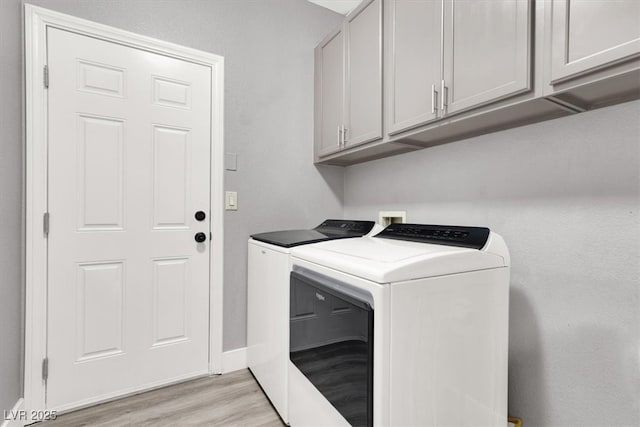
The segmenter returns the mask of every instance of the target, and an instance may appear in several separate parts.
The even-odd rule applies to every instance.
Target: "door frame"
[[[25,179],[26,236],[25,271],[25,296],[24,397],[26,410],[45,410],[45,385],[42,378],[43,362],[47,353],[47,239],[43,231],[43,217],[48,205],[47,195],[48,175],[47,91],[44,84],[44,68],[47,63],[47,48],[46,31],[49,26],[138,49],[206,66],[211,69],[211,188],[210,201],[211,223],[209,293],[209,374],[218,374],[222,372],[223,295],[224,143],[224,57],[166,42],[31,5],[25,4],[24,14],[25,60],[25,120],[26,142],[24,155]]]

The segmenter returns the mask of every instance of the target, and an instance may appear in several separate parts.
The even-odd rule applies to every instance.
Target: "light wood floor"
[[[243,370],[224,375],[202,378],[136,395],[58,416],[56,420],[43,422],[33,427],[64,427],[93,426],[97,427],[152,426],[156,427],[209,426],[267,426],[280,427],[284,426],[277,414],[248,370]]]

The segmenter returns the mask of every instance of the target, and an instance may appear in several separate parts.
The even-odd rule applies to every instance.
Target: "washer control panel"
[[[363,235],[367,234],[373,227],[375,223],[372,221],[336,220],[332,219],[328,219],[314,229],[320,232],[346,232],[355,233]]]
[[[391,224],[374,237],[403,240],[444,245],[480,249],[484,247],[488,239],[490,232],[489,228],[481,227],[452,226],[440,225],[412,224],[399,223],[395,224]]]

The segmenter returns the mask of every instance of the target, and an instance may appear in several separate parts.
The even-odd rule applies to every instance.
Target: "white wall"
[[[312,164],[313,107],[313,48],[343,17],[303,0],[29,0],[29,3],[130,31],[225,56],[225,135],[226,151],[238,154],[238,171],[225,173],[226,189],[239,192],[239,211],[225,214],[224,350],[246,346],[246,242],[250,233],[293,227],[307,227],[318,224],[326,217],[340,217],[342,213],[343,172],[340,168],[315,168]],[[0,176],[0,410],[11,408],[20,395],[22,347],[21,256],[23,249],[21,233],[21,193],[23,188],[21,94],[21,13],[23,0],[0,0],[1,71],[0,76],[1,111]]]
[[[638,426],[640,418],[640,100],[570,117],[491,134],[346,168],[345,175],[345,216],[375,219],[379,210],[406,210],[408,222],[439,224],[488,226],[504,237],[510,249],[512,262],[510,320],[509,413],[523,419],[524,426]]]

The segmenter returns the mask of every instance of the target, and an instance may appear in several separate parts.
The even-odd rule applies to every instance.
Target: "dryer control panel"
[[[485,245],[489,237],[490,229],[483,227],[452,226],[442,225],[411,224],[403,223],[397,223],[390,225],[374,237],[403,240],[435,244],[470,248],[475,249],[482,249]]]

